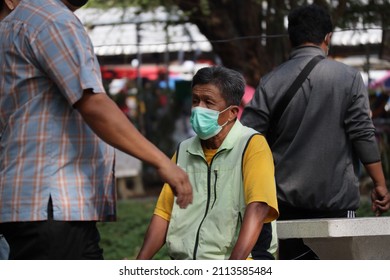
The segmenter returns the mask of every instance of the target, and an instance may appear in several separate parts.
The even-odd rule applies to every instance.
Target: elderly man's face
[[[192,92],[192,108],[197,107],[201,107],[206,108],[220,112],[221,112],[218,118],[218,123],[221,125],[226,123],[230,119],[235,119],[232,116],[231,110],[225,110],[228,109],[227,103],[219,89],[219,88],[212,84],[208,84],[202,85],[200,84],[193,87]],[[236,106],[229,106],[229,108],[238,107]]]
[[[218,111],[220,111],[226,108],[226,102],[223,97],[222,94],[219,89],[215,85],[211,84],[207,84],[203,85],[197,85],[193,87],[192,92],[192,107],[196,107],[198,106]]]

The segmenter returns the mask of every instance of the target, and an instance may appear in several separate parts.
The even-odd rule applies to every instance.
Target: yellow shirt
[[[274,165],[271,151],[263,135],[256,135],[251,138],[243,159],[243,174],[245,201],[247,205],[253,202],[264,202],[271,208],[266,219],[265,218],[265,223],[275,220],[278,216],[278,210],[276,194],[276,189],[274,175]],[[168,184],[164,184],[155,208],[154,214],[155,214],[168,221],[170,220],[172,210],[174,201],[174,195],[171,188]],[[207,162],[210,164],[212,158],[218,150],[216,149],[204,149],[204,154]],[[176,154],[172,157],[172,161],[176,161]]]

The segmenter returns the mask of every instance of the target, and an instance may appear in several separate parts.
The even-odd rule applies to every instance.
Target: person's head
[[[301,6],[291,11],[288,16],[288,31],[290,40],[292,47],[297,47],[306,44],[311,44],[320,45],[325,42],[329,46],[331,33],[333,29],[331,18],[329,13],[323,8],[317,5],[313,4],[311,5]]]
[[[238,106],[240,103],[245,90],[245,80],[242,75],[238,72],[234,70],[221,66],[212,66],[208,67],[202,68],[194,75],[191,86],[193,91],[198,86],[211,85],[217,88],[224,102],[226,107],[233,105]],[[199,106],[199,104],[193,104],[193,106]]]
[[[220,66],[200,68],[194,76],[192,82],[192,106],[191,123],[195,131],[201,139],[205,140],[215,136],[226,126],[229,128],[232,123],[237,119],[237,115],[239,110],[239,106],[245,90],[245,81],[243,77],[239,72]]]

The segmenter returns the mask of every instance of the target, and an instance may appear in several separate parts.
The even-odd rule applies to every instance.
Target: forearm
[[[171,186],[177,196],[176,202],[181,208],[185,208],[188,204],[192,202],[192,188],[187,174],[154,145],[149,141],[139,132],[119,109],[117,105],[104,93],[100,93],[94,94],[90,92],[86,91],[83,96],[74,106],[80,113],[88,125],[103,141],[124,152],[150,164],[156,168],[161,178]]]
[[[152,219],[144,239],[144,242],[140,251],[137,257],[137,259],[141,260],[145,260],[150,259],[158,252],[165,243],[166,235],[169,223],[169,222],[160,217],[156,215],[153,215]]]
[[[372,180],[375,188],[378,187],[386,187],[386,183],[383,171],[381,161],[369,164],[365,164],[364,166],[368,174]]]
[[[390,196],[387,188],[386,183],[381,164],[381,162],[375,162],[377,163],[365,164],[367,172],[373,181],[374,187],[371,193],[372,206],[371,207],[372,211],[374,212],[376,216],[380,216],[383,213],[389,210],[390,206]]]
[[[107,143],[114,147],[138,158],[156,167],[169,160],[160,150],[143,136],[119,109],[115,103],[104,93],[93,94],[91,93],[86,93],[81,100],[75,104],[75,108],[80,112],[85,121],[98,136]]]
[[[268,214],[269,208],[267,204],[259,202],[252,202],[247,206],[238,239],[233,249],[230,259],[235,260],[243,259],[242,260],[247,258],[252,250],[260,234],[264,221]]]

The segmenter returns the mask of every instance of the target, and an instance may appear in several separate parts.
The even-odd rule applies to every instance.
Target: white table
[[[303,238],[304,243],[308,246],[318,255],[320,259],[335,260],[339,259],[348,260],[356,259],[367,260],[371,259],[380,260],[390,260],[390,217],[371,217],[367,218],[339,219],[319,219],[301,220],[277,221],[277,231],[279,239],[296,238]]]

